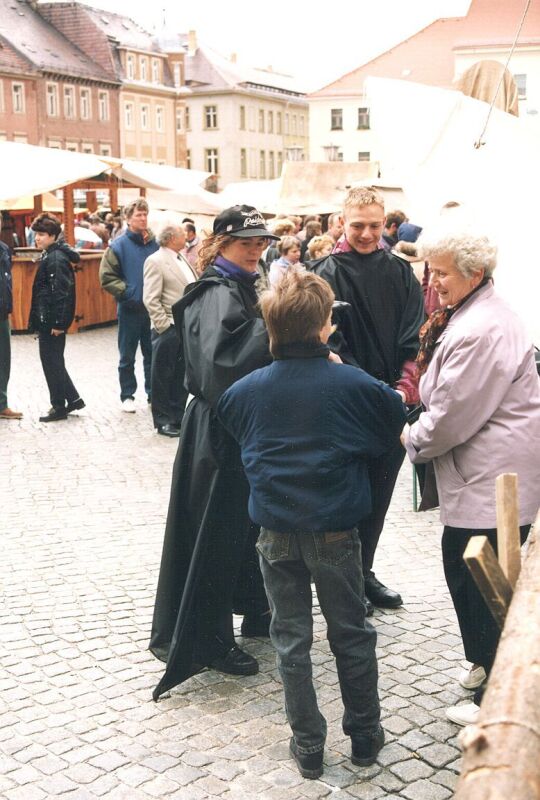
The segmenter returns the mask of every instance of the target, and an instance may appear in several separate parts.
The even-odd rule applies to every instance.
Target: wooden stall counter
[[[116,302],[110,294],[102,290],[99,280],[99,267],[103,253],[99,251],[82,251],[80,263],[74,267],[76,290],[76,308],[74,321],[68,332],[73,333],[88,327],[115,321],[117,317]],[[33,283],[41,253],[41,251],[31,248],[25,248],[16,250],[12,265],[13,285],[13,312],[11,318],[11,326],[13,331],[23,332],[27,330],[30,310]]]

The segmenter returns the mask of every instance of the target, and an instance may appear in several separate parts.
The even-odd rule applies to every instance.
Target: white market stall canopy
[[[131,183],[149,188],[178,192],[184,191],[189,187],[200,187],[212,173],[208,172],[179,168],[166,165],[158,165],[150,163],[121,159],[113,159],[116,163],[112,169],[112,173],[116,175],[120,181],[125,180]]]
[[[460,214],[470,227],[489,236],[499,249],[498,265],[494,277],[497,290],[520,314],[536,344],[540,347],[540,315],[537,310],[540,293],[540,269],[533,238],[528,233],[528,222],[534,218],[540,181],[540,150],[536,136],[532,132],[530,122],[494,108],[480,146],[475,147],[484,128],[489,110],[488,104],[457,92],[403,81],[370,78],[367,83],[372,131],[385,167],[384,178],[394,175],[403,187],[410,204],[406,209],[412,222],[425,228],[437,223],[442,205],[452,200],[461,204]],[[405,123],[396,127],[396,119]]]

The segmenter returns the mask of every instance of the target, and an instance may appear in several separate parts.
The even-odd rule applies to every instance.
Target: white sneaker
[[[126,398],[122,403],[122,411],[128,413],[136,413],[136,406],[134,398]]]
[[[480,712],[480,707],[473,703],[472,703],[450,707],[446,709],[446,717],[453,722],[461,726],[471,725],[476,723]]]
[[[462,669],[459,675],[458,680],[461,686],[466,689],[475,689],[482,685],[486,678],[486,674],[484,669],[481,665],[472,664],[468,667]]]

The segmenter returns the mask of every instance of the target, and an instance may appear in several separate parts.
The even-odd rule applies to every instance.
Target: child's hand
[[[338,364],[343,364],[342,360],[339,355],[331,351],[330,352],[327,358],[331,361]]]

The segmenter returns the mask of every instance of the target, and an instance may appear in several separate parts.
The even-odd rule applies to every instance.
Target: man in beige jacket
[[[196,275],[187,261],[180,253],[185,244],[185,230],[180,226],[167,225],[158,236],[159,250],[147,258],[144,264],[143,302],[149,314],[152,327],[151,335],[152,339],[151,404],[154,425],[160,435],[178,438],[188,391],[183,387],[184,374],[183,358],[176,333],[171,309],[173,304],[182,297],[186,285],[196,280]]]

